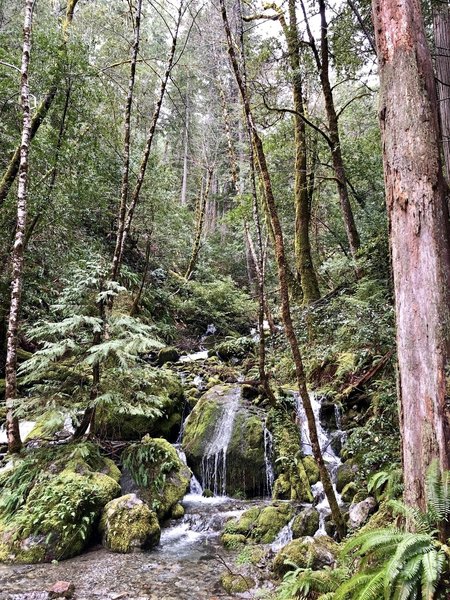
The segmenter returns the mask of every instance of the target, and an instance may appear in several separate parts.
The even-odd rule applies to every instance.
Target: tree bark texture
[[[119,259],[121,252],[121,246],[123,237],[129,192],[130,143],[131,139],[131,119],[133,96],[138,55],[140,40],[140,26],[141,20],[142,0],[137,1],[134,23],[134,41],[131,49],[130,68],[130,72],[127,96],[124,111],[124,131],[121,191],[116,239],[116,243],[112,261],[111,272],[111,277],[114,281],[117,277],[119,266]]]
[[[209,167],[207,174],[205,188],[201,190],[198,200],[197,206],[196,225],[196,229],[194,241],[191,258],[185,274],[185,279],[188,280],[190,279],[196,266],[201,246],[201,242],[203,233],[207,201],[210,193],[213,174],[213,169]]]
[[[433,24],[436,54],[435,59],[435,69],[436,73],[438,94],[442,144],[447,177],[447,181],[450,185],[450,6],[448,0],[435,0],[433,4]]]
[[[387,206],[395,290],[401,428],[405,492],[405,501],[410,505],[424,509],[426,504],[425,479],[427,468],[436,458],[441,469],[450,469],[450,434],[449,391],[446,387],[450,353],[450,239],[447,204],[448,188],[443,177],[439,147],[439,127],[435,85],[431,55],[426,41],[423,18],[418,0],[372,0],[381,83],[380,113]]]
[[[307,389],[302,357],[291,317],[288,282],[287,277],[285,249],[283,235],[274,196],[269,172],[262,141],[259,135],[254,121],[247,91],[238,62],[226,11],[225,0],[220,0],[220,5],[230,60],[242,98],[246,120],[250,131],[263,190],[273,229],[275,240],[275,252],[280,288],[282,317],[286,336],[288,340],[295,363],[297,382],[301,399],[306,413],[313,454],[319,468],[320,476],[331,510],[338,534],[342,538],[345,534],[346,529],[343,517],[340,511],[332,483],[323,456],[318,437],[314,414]]]
[[[40,126],[46,117],[53,103],[58,91],[61,78],[59,67],[52,84],[39,105],[31,121],[30,132],[30,141],[34,138]],[[0,206],[3,204],[18,174],[21,157],[21,146],[19,145],[14,152],[0,181]],[[68,38],[68,30],[73,20],[74,10],[79,0],[70,0],[67,5],[65,19],[63,23],[63,31],[64,35],[63,50],[65,51]]]
[[[19,422],[13,411],[14,407],[14,402],[17,396],[17,354],[19,321],[23,275],[24,253],[24,242],[26,229],[27,209],[28,181],[29,152],[31,136],[31,118],[28,73],[31,49],[32,24],[34,0],[26,0],[23,34],[23,46],[21,66],[21,103],[23,118],[20,151],[19,173],[17,203],[17,217],[15,237],[12,253],[12,273],[10,311],[9,315],[7,337],[7,351],[5,371],[5,399],[7,410],[6,422],[8,445],[9,452],[14,453],[20,451],[22,445],[20,437]]]

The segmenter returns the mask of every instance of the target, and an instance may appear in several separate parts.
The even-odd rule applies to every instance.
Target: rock
[[[141,500],[134,494],[129,494],[113,500],[105,506],[100,523],[100,531],[102,535],[102,542],[105,547],[114,552],[127,553],[143,549],[148,549],[158,544],[161,532],[156,514]]]
[[[241,397],[234,418],[233,427],[230,441],[228,445],[226,461],[226,493],[232,496],[247,497],[262,496],[265,491],[266,479],[264,455],[264,413]],[[188,463],[192,468],[197,478],[202,481],[203,459],[216,433],[216,429],[220,424],[222,417],[230,404],[235,402],[236,394],[241,394],[240,387],[228,385],[215,385],[204,394],[197,403],[186,421],[183,439],[183,448],[186,453]]]
[[[214,497],[214,493],[209,489],[205,489],[202,494],[202,496],[206,498],[210,498]]]
[[[353,482],[349,482],[343,489],[341,493],[341,498],[343,502],[348,503],[352,502],[353,499],[358,490],[357,485]]]
[[[73,433],[72,419],[67,415],[59,411],[54,410],[45,412],[37,421],[34,427],[26,437],[26,441],[35,440],[46,440],[63,439],[69,438]]]
[[[336,526],[333,520],[331,515],[327,515],[325,518],[325,522],[324,524],[326,534],[333,539],[335,535],[337,531],[337,530]]]
[[[178,350],[175,347],[169,346],[162,348],[158,353],[157,360],[158,366],[162,366],[169,362],[173,363],[178,361],[180,357]]]
[[[75,590],[74,584],[70,582],[64,581],[57,581],[49,590],[49,598],[53,599],[60,598],[64,598],[69,599],[73,598]]]
[[[338,467],[336,477],[336,488],[339,493],[341,493],[345,486],[351,482],[353,482],[358,471],[358,466],[352,461],[350,460],[343,463]]]
[[[256,585],[255,581],[250,577],[238,574],[228,572],[221,576],[221,583],[225,591],[229,594],[242,593],[248,591]]]
[[[293,563],[298,567],[303,568],[311,568],[315,570],[321,569],[325,567],[332,567],[335,563],[335,557],[338,550],[338,545],[332,539],[327,536],[321,536],[317,537],[307,537],[296,539],[292,541],[279,551],[274,560],[273,566],[274,572],[280,578],[289,571],[296,568],[290,564],[286,564],[286,561]]]
[[[320,406],[319,418],[322,425],[326,430],[331,431],[335,430],[338,428],[336,420],[336,408],[335,403],[328,399],[323,399]]]
[[[315,460],[312,456],[305,456],[302,460],[303,465],[310,484],[312,485],[318,482],[320,478],[319,468]]]
[[[20,476],[23,484],[29,478],[29,487],[24,487],[24,500],[12,514],[0,509],[0,560],[9,562],[28,563],[48,562],[66,559],[81,553],[90,542],[103,507],[120,493],[120,487],[116,479],[118,470],[112,462],[101,457],[96,446],[90,443],[78,443],[56,448],[50,453],[48,448],[33,450],[9,472],[3,478],[2,496],[7,497],[11,492],[10,486],[15,486],[20,468],[23,472]]]
[[[134,369],[133,378],[135,385],[127,394],[127,400],[133,407],[132,414],[122,411],[120,405],[102,406],[97,409],[94,432],[101,437],[109,439],[138,440],[147,434],[154,437],[161,436],[172,441],[176,440],[181,424],[184,406],[184,395],[180,380],[176,374],[169,370],[147,366]],[[155,396],[158,400],[158,409],[162,414],[155,413]]]
[[[372,497],[369,497],[364,500],[355,504],[351,505],[349,511],[349,525],[352,529],[356,529],[362,526],[366,522],[368,518],[375,510],[377,506],[376,500]]]
[[[171,510],[171,518],[176,519],[180,519],[184,516],[185,512],[185,510],[181,503],[177,503]]]
[[[209,350],[208,356],[218,356],[221,360],[228,361],[234,359],[242,360],[254,351],[255,347],[255,343],[252,338],[244,337],[233,338],[215,345],[213,349]]]
[[[245,544],[247,540],[245,535],[241,534],[225,533],[221,536],[221,540],[225,548],[230,550],[238,548],[241,545]]]
[[[344,435],[342,431],[335,431],[330,434],[330,444],[331,448],[335,454],[335,455],[340,456],[341,454],[343,443],[343,437]]]
[[[173,508],[179,503],[187,492],[192,474],[189,468],[182,462],[173,446],[167,440],[160,438],[152,438],[145,436],[140,443],[130,445],[123,455],[123,461],[130,474],[135,486],[134,490],[141,500],[145,501],[157,514],[159,519],[163,519],[169,517]]]
[[[320,519],[318,511],[313,508],[307,508],[294,518],[292,525],[292,533],[294,539],[303,537],[308,536],[314,536],[319,527],[319,521]]]
[[[240,518],[230,520],[225,525],[222,540],[225,544],[225,536],[230,534],[243,536],[245,541],[267,544],[273,542],[279,531],[292,519],[292,507],[287,503],[277,503],[264,508],[254,507],[244,512]]]

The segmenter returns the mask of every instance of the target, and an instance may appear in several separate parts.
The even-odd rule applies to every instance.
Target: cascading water
[[[334,451],[331,444],[331,436],[323,429],[320,419],[321,399],[316,397],[314,394],[310,394],[310,399],[315,419],[318,437],[324,460],[328,467],[333,486],[338,503],[341,504],[341,499],[335,487],[337,470],[341,462],[340,458]],[[312,490],[314,498],[317,503],[315,507],[319,514],[319,528],[315,534],[316,536],[325,534],[325,519],[331,512],[321,481],[312,486]],[[302,401],[298,392],[294,392],[294,396],[296,404],[296,411],[301,437],[303,451],[305,455],[313,455],[307,420]],[[340,422],[336,418],[337,424]]]
[[[266,486],[265,493],[266,496],[271,497],[272,495],[274,480],[275,478],[273,466],[273,437],[271,433],[267,427],[267,423],[264,421],[264,455],[266,478],[265,482]]]
[[[227,404],[224,405],[223,410],[212,437],[206,448],[202,461],[202,472],[201,474],[203,487],[210,490],[216,495],[226,496],[226,457],[229,443],[231,439],[236,412],[239,405],[241,391],[237,386],[227,398]]]

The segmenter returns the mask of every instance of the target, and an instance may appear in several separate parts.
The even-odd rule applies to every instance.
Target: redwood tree
[[[437,458],[441,469],[450,469],[450,410],[446,385],[450,353],[450,239],[447,204],[448,188],[443,177],[439,146],[439,127],[435,85],[431,55],[426,39],[419,0],[373,0],[373,12],[381,82],[380,122],[382,134],[386,195],[395,290],[401,428],[406,503],[421,508],[425,507],[425,474],[430,463]]]

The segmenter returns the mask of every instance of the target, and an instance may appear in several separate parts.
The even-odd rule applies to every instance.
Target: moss
[[[257,507],[252,508],[242,514],[240,518],[232,519],[225,524],[224,530],[224,534],[241,535],[248,540],[257,543],[271,543],[275,538],[279,531],[289,522],[292,517],[292,507],[287,503],[279,503],[261,509]]]
[[[343,502],[347,503],[351,503],[356,494],[358,490],[357,485],[353,482],[349,482],[343,489],[341,493],[341,498]],[[366,497],[366,495],[363,496]]]
[[[221,541],[226,549],[234,549],[246,543],[247,540],[245,535],[241,534],[233,533],[223,533],[221,537]]]
[[[113,552],[128,553],[135,550],[151,548],[159,543],[161,531],[156,514],[150,510],[148,506],[133,494],[129,494],[111,501],[105,506],[100,523],[100,530],[102,534],[102,543]]]
[[[185,512],[185,510],[181,503],[177,503],[172,507],[171,512],[171,518],[176,519],[180,519],[184,516]]]
[[[45,440],[52,440],[56,432],[60,431],[64,428],[65,420],[64,414],[59,411],[48,411],[39,418],[31,432],[27,435],[26,440],[40,439]]]
[[[309,483],[312,485],[318,482],[320,478],[319,468],[315,460],[312,456],[305,456],[302,460],[303,466],[307,475]]]
[[[222,409],[215,399],[215,395],[218,391],[224,393],[230,388],[227,386],[220,386],[220,390],[215,388],[205,393],[200,399],[186,421],[183,438],[183,448],[195,467],[195,465],[200,466],[206,445],[208,441],[214,433],[216,424],[222,412]]]
[[[177,362],[180,356],[178,351],[175,347],[169,346],[161,349],[158,353],[157,361],[159,366],[162,366],[167,363],[172,362],[172,363]]]
[[[305,537],[293,540],[280,550],[274,559],[273,568],[275,573],[279,578],[287,572],[296,568],[294,565],[301,568],[305,568],[320,569],[324,567],[334,565],[335,561],[335,557],[338,550],[338,545],[332,539],[325,536],[321,536],[316,538],[309,537]]]
[[[255,582],[252,578],[238,574],[231,573],[227,572],[226,574],[222,575],[221,580],[221,584],[224,589],[228,594],[243,593],[249,590],[255,586]]]
[[[243,359],[253,352],[255,347],[255,343],[253,339],[246,337],[242,337],[238,338],[230,339],[215,345],[208,353],[208,357],[217,356],[222,360],[227,361],[233,359]]]
[[[353,460],[349,460],[339,466],[337,470],[336,479],[336,489],[340,494],[345,487],[345,486],[354,481],[357,474],[358,468],[357,464]]]
[[[140,444],[132,444],[124,454],[123,459],[125,464],[129,470],[134,481],[139,488],[139,495],[157,514],[160,519],[170,516],[171,510],[184,496],[189,487],[190,479],[192,474],[189,468],[181,461],[172,445],[166,439],[145,437]]]
[[[313,508],[308,508],[300,512],[301,513],[294,518],[292,525],[292,531],[294,539],[306,536],[313,536],[319,527],[319,521],[320,519],[318,511]]]

